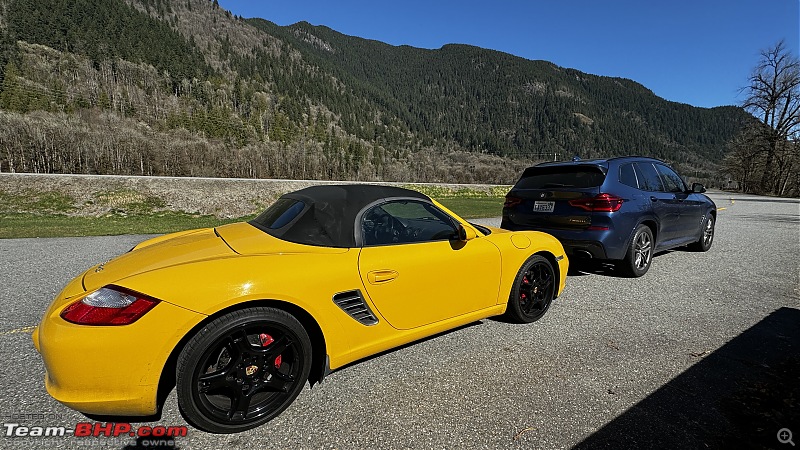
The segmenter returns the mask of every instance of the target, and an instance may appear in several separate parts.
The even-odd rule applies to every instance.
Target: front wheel
[[[532,255],[521,267],[516,276],[508,302],[506,317],[516,322],[523,323],[529,323],[537,321],[547,312],[555,295],[556,287],[555,273],[552,265],[545,257],[538,255]]]
[[[654,244],[653,239],[653,235],[651,229],[645,225],[639,225],[635,230],[633,238],[630,244],[625,257],[619,264],[619,267],[624,274],[630,277],[641,277],[649,270],[652,260]]]
[[[187,342],[177,361],[176,388],[180,410],[187,421],[197,428],[214,433],[236,433],[256,427],[276,417],[293,402],[308,379],[311,363],[311,343],[306,331],[296,318],[284,311],[272,308],[258,307],[231,312],[210,322]]]

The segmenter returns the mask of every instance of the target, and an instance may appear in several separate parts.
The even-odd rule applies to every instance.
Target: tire
[[[307,332],[296,318],[284,311],[272,308],[256,307],[232,312],[210,322],[188,341],[179,356],[176,369],[176,386],[179,408],[185,419],[195,427],[213,433],[236,433],[260,426],[276,417],[292,403],[308,380],[311,364],[312,347]]]
[[[630,243],[624,259],[619,262],[618,266],[624,274],[629,277],[642,277],[649,269],[652,262],[654,244],[652,230],[645,225],[639,225],[635,230],[633,238]]]
[[[532,323],[542,318],[549,308],[555,295],[557,279],[552,265],[545,257],[538,255],[533,255],[522,265],[517,274],[510,294],[505,315],[509,320],[520,323]]]
[[[703,230],[700,239],[696,242],[689,245],[688,248],[693,251],[702,252],[708,251],[712,247],[715,230],[715,217],[709,213],[703,224]]]

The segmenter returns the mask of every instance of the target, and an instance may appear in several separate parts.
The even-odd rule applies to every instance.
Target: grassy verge
[[[503,199],[490,197],[472,198],[463,198],[455,197],[453,198],[444,198],[439,200],[440,203],[463,218],[468,219],[494,217],[499,217],[502,213]]]
[[[211,227],[241,220],[246,220],[250,218],[234,219],[220,219],[213,216],[194,216],[186,214],[172,212],[168,213],[121,216],[85,217],[72,217],[64,215],[52,215],[18,214],[0,217],[0,238],[58,237],[75,236],[90,236],[132,234],[161,234],[195,228]]]
[[[235,219],[220,219],[213,216],[199,216],[174,212],[133,214],[125,216],[117,215],[109,215],[98,217],[75,217],[57,213],[49,214],[21,213],[0,215],[0,239],[41,237],[92,236],[130,234],[160,234],[196,228],[211,227],[238,221],[249,220],[252,216]],[[502,207],[502,199],[493,197],[467,198],[454,197],[441,199],[442,204],[466,219],[500,216]]]

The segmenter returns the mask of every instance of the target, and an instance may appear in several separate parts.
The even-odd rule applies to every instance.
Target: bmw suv
[[[576,258],[595,258],[615,261],[620,270],[628,276],[637,277],[644,275],[649,270],[654,252],[687,245],[693,250],[706,251],[712,246],[717,211],[716,204],[705,195],[703,185],[694,182],[690,189],[678,173],[661,160],[642,157],[620,157],[607,159],[544,163],[526,169],[507,195],[504,203],[501,227],[510,230],[534,230],[547,232],[560,240],[569,256]]]

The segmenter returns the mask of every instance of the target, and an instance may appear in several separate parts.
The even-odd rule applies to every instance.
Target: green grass
[[[135,234],[161,234],[188,229],[210,227],[243,220],[249,220],[250,217],[235,219],[220,219],[213,216],[194,216],[187,214],[169,212],[167,213],[132,215],[126,216],[112,215],[101,217],[72,217],[64,215],[45,215],[25,214],[5,215],[0,218],[0,238],[60,237],[71,236],[89,236]]]
[[[415,190],[438,200],[445,198],[503,198],[511,186],[493,186],[487,190],[482,190],[466,188],[459,188],[457,189],[446,186],[430,185],[421,185],[410,184],[402,186],[408,189]]]
[[[98,217],[77,217],[56,213],[49,214],[21,213],[6,213],[0,214],[0,239],[42,237],[91,236],[133,234],[160,234],[196,228],[212,227],[233,222],[250,220],[253,216],[231,219],[220,219],[213,216],[200,216],[174,212],[167,212],[121,215],[115,214]],[[470,198],[452,197],[439,199],[442,204],[465,219],[501,216],[503,198],[489,197]],[[58,209],[63,208],[64,202],[59,199],[55,202]],[[49,207],[49,212],[56,208]]]
[[[454,198],[446,198],[438,199],[440,203],[463,218],[468,219],[492,217],[499,217],[502,213],[503,199],[490,197],[472,198],[462,198],[456,197]]]
[[[0,215],[5,214],[28,213],[32,212],[41,214],[50,213],[61,214],[70,212],[75,210],[72,199],[66,195],[55,191],[37,192],[27,190],[21,193],[15,194],[0,192]]]

